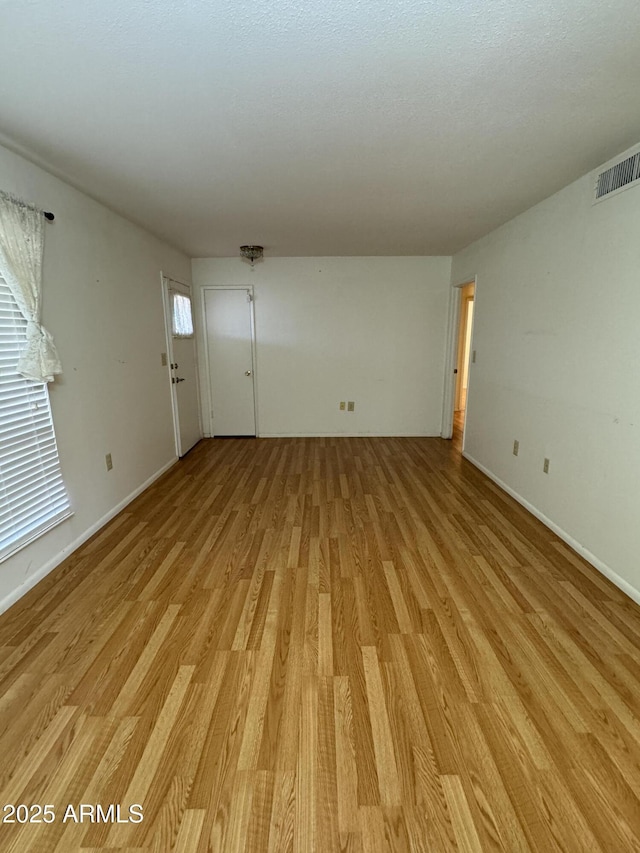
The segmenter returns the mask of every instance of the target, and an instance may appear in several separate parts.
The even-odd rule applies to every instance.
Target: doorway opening
[[[469,409],[469,400],[473,404],[472,375],[471,365],[475,362],[475,352],[473,348],[473,332],[474,310],[477,293],[477,276],[452,285],[450,294],[445,375],[444,381],[443,410],[441,437],[445,439],[454,439],[459,450],[463,453],[465,433]]]
[[[453,423],[453,438],[462,445],[466,418],[468,395],[470,366],[472,355],[471,347],[475,290],[475,282],[471,282],[459,288],[460,294],[460,306],[458,316],[457,343],[457,353],[456,366],[454,370],[455,382]]]

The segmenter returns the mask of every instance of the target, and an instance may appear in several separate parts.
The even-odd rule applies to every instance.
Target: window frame
[[[170,304],[172,337],[182,339],[192,339],[195,333],[194,322],[193,303],[190,295],[181,292],[170,287]],[[190,331],[179,331],[177,321],[181,317],[183,320],[186,312],[176,311],[176,304],[180,299],[188,304],[188,314],[190,322]]]

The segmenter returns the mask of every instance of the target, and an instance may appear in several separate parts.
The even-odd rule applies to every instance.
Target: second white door
[[[254,383],[253,334],[252,295],[250,289],[224,288],[204,288],[204,299],[210,400],[211,432],[212,436],[256,436],[256,429]]]

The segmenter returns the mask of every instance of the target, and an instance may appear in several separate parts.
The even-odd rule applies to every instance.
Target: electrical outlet
[[[107,453],[105,457],[107,471],[109,471],[113,469],[112,455],[111,453]]]
[[[548,474],[549,472],[550,461],[549,458],[544,458],[543,469],[544,474]]]
[[[348,412],[353,412],[355,408],[355,404],[354,401],[349,401],[347,405],[347,408]]]
[[[519,442],[518,440],[514,440],[513,445],[513,454],[514,456],[518,456],[519,452]]]
[[[339,404],[339,407],[340,411],[345,411],[346,405],[345,401],[341,401]]]
[[[167,355],[167,353],[161,353],[161,365],[163,366],[167,366],[168,362]]]

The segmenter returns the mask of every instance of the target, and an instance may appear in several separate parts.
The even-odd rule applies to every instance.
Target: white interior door
[[[165,303],[165,314],[167,321],[167,329],[176,450],[178,456],[183,457],[202,437],[198,388],[196,346],[194,330],[193,311],[190,286],[164,277]]]
[[[250,288],[204,288],[204,299],[208,373],[210,394],[211,430],[212,436],[256,436],[254,376],[252,293]]]

